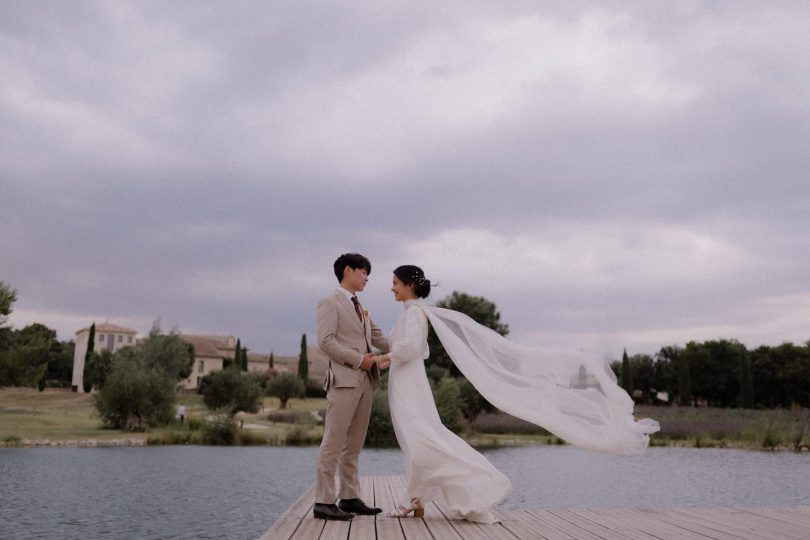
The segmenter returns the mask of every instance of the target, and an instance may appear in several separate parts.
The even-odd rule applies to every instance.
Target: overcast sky
[[[553,348],[582,349],[609,356],[655,352],[665,345],[721,338],[736,339],[751,347],[810,340],[810,4],[803,2],[473,2],[25,2],[0,0],[0,279],[19,290],[11,322],[17,328],[40,321],[66,339],[92,321],[117,323],[145,333],[159,316],[165,330],[238,336],[253,351],[296,355],[302,332],[314,343],[316,301],[337,286],[331,263],[342,252],[358,251],[372,259],[372,275],[362,301],[387,332],[401,311],[389,292],[392,268],[404,263],[420,265],[435,283],[432,302],[458,290],[495,301],[514,338]]]

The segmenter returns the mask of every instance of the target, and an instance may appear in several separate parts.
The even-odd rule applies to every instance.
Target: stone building
[[[94,352],[100,352],[106,349],[113,353],[126,346],[134,346],[136,342],[137,331],[105,322],[96,326],[95,333]],[[76,332],[72,382],[72,391],[83,392],[83,378],[85,363],[85,358],[89,345],[90,326]]]

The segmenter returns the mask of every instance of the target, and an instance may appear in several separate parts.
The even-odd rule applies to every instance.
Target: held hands
[[[379,369],[386,369],[390,366],[391,362],[390,358],[387,354],[385,355],[378,356],[374,353],[368,353],[364,355],[360,364],[360,369],[367,371],[371,369],[374,363],[377,363]]]
[[[363,357],[359,366],[361,370],[368,371],[371,369],[376,360],[376,355],[373,353],[366,353]]]
[[[388,354],[378,356],[376,360],[378,363],[380,369],[385,369],[389,368],[391,364],[391,360]]]

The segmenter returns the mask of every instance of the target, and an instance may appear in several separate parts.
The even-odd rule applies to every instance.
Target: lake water
[[[169,538],[174,539],[211,538],[256,539],[314,482],[314,463],[318,448],[173,446],[165,447],[0,449],[0,538],[29,539]],[[565,446],[533,446],[484,451],[488,458],[512,480],[515,489],[503,508],[522,508],[759,505],[810,505],[810,455],[804,454],[705,449],[651,448],[644,455],[632,458],[603,455]],[[403,470],[400,450],[365,450],[361,455],[361,475],[400,474]]]

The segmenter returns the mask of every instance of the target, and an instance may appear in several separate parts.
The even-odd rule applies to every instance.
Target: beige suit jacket
[[[379,385],[379,370],[375,364],[371,371],[367,372],[358,368],[363,355],[371,351],[373,346],[385,352],[389,351],[388,339],[365,313],[363,322],[358,317],[353,304],[339,288],[320,301],[317,308],[317,326],[319,347],[330,359],[326,385],[327,390],[330,386],[341,387],[354,387],[363,382],[363,378],[368,374],[374,387]]]

